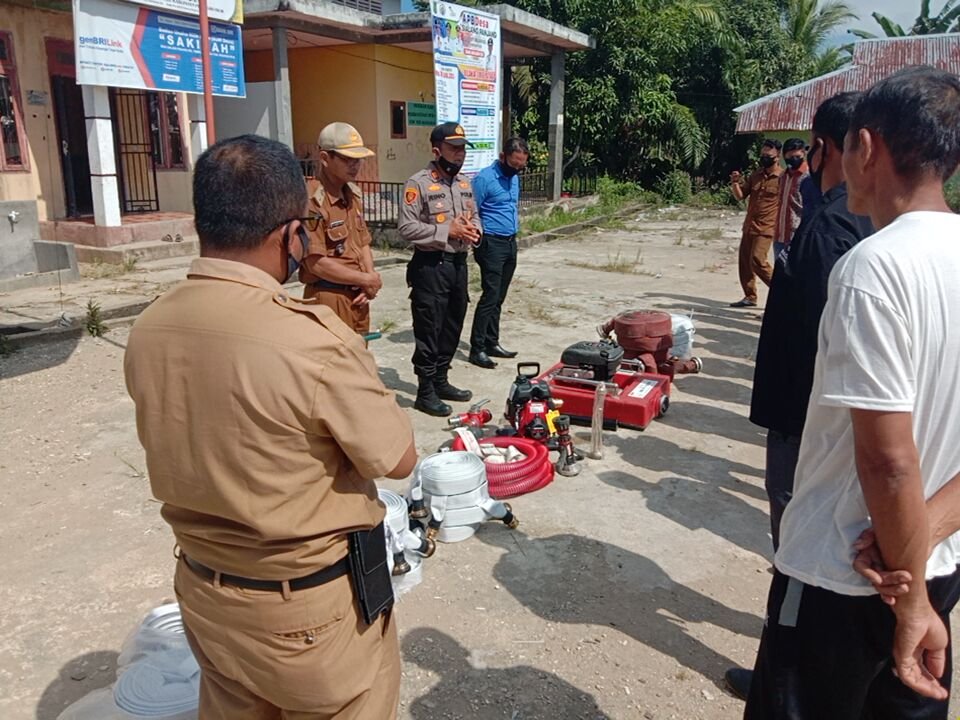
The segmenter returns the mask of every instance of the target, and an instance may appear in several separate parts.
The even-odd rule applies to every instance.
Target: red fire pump
[[[621,426],[643,430],[656,418],[666,413],[670,404],[671,375],[646,372],[647,364],[639,359],[624,359],[624,348],[608,339],[597,342],[581,342],[567,348],[562,355],[560,362],[535,379],[549,386],[551,397],[563,401],[563,411],[573,422],[583,425],[590,425],[597,391],[602,384],[606,392],[603,415],[604,426],[610,430]]]

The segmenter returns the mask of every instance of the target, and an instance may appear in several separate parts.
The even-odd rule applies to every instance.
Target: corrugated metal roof
[[[860,41],[855,44],[851,63],[839,70],[774,93],[737,108],[738,114],[737,133],[748,133],[786,131],[807,131],[810,127],[817,107],[825,100],[840,92],[853,91],[865,91],[877,82],[904,67],[916,65],[929,65],[960,74],[960,34],[949,34],[877,39]]]

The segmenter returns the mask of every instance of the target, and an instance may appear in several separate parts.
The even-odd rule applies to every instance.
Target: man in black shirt
[[[771,532],[775,552],[779,545],[780,519],[791,496],[800,443],[813,381],[820,320],[827,298],[828,277],[836,262],[851,248],[874,231],[869,219],[849,213],[842,164],[843,143],[853,112],[862,93],[842,93],[822,102],[816,113],[812,127],[813,144],[809,159],[810,175],[824,197],[815,210],[804,218],[788,248],[777,257],[759,339],[751,406],[750,421],[768,429],[765,482],[770,505]],[[744,699],[749,690],[751,671],[734,667],[725,674],[727,685],[734,694]]]

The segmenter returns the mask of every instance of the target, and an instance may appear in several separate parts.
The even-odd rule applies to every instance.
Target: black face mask
[[[455,177],[461,170],[463,163],[455,163],[446,159],[442,155],[437,158],[436,163],[438,167],[451,177]]]
[[[767,168],[772,168],[777,161],[777,157],[762,155],[760,158],[760,163],[762,167]]]
[[[297,260],[290,251],[290,234],[288,229],[286,236],[287,259],[288,267],[288,274],[286,282],[289,282],[297,272],[303,259]],[[299,226],[296,232],[297,236],[300,241],[302,250],[301,258],[306,258],[309,239],[303,227]]]
[[[787,158],[786,163],[789,168],[795,170],[800,168],[804,162],[804,158],[795,156],[796,157]]]
[[[501,170],[505,177],[511,178],[519,174],[519,170],[502,161],[500,161]]]
[[[821,151],[821,146],[815,145],[811,151],[808,158],[808,162],[810,169],[810,177],[818,191],[822,194],[822,179],[826,158],[826,146],[822,145],[822,152],[818,169],[813,169],[814,160]]]

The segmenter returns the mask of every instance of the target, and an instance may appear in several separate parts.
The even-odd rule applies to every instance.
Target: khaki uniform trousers
[[[772,237],[749,234],[745,232],[742,237],[739,250],[739,277],[745,298],[754,302],[758,300],[756,278],[759,277],[762,282],[769,287],[773,273],[773,267],[769,261]]]
[[[195,574],[182,559],[177,565],[175,587],[189,644],[201,668],[199,720],[395,720],[399,698],[400,662],[396,625],[391,614],[367,627],[361,617],[348,574],[315,588],[286,593],[248,589],[216,584]]]
[[[346,324],[359,334],[365,334],[369,332],[370,326],[370,305],[358,306],[351,305],[355,295],[345,290],[319,289],[307,286],[304,293],[304,297],[315,299],[319,303],[328,307]]]

